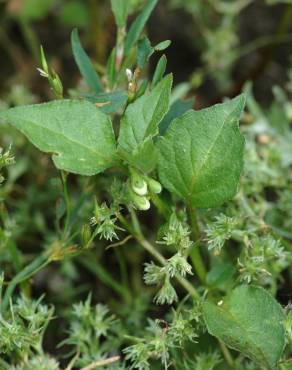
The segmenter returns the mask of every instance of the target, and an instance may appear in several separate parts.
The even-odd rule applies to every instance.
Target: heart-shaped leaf
[[[98,173],[113,165],[115,161],[115,157],[116,147],[114,134],[110,118],[92,104],[84,100],[60,100],[47,103],[13,108],[7,111],[1,112],[0,117],[20,130],[36,147],[45,152],[49,153],[53,153],[53,160],[57,168],[83,175],[93,175]]]
[[[196,207],[208,208],[217,206],[235,195],[243,165],[243,159],[244,139],[240,133],[238,126],[238,121],[243,110],[245,102],[244,94],[222,104],[198,111],[189,111],[171,123],[164,137],[160,138],[158,142],[159,156],[158,169],[160,179],[165,188],[182,198],[188,203]]]

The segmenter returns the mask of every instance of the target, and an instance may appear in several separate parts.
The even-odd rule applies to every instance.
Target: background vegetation
[[[116,207],[123,194],[120,184],[112,181],[116,173],[109,171],[104,176],[84,177],[60,173],[54,166],[49,156],[40,152],[12,127],[4,124],[0,126],[0,238],[0,268],[3,273],[0,324],[0,369],[92,369],[97,368],[130,369],[228,369],[256,369],[268,367],[227,348],[223,342],[208,334],[200,305],[208,294],[216,303],[241,283],[254,284],[269,291],[281,305],[285,314],[286,345],[279,364],[281,370],[291,369],[292,318],[289,314],[292,282],[292,135],[291,131],[292,113],[292,1],[262,0],[160,0],[152,13],[144,31],[154,46],[166,39],[173,41],[166,50],[154,53],[143,71],[143,78],[151,80],[163,52],[167,59],[166,71],[174,74],[174,87],[170,102],[185,104],[183,110],[204,108],[244,92],[247,96],[247,108],[241,119],[241,130],[246,140],[244,169],[238,193],[234,199],[217,208],[197,211],[197,220],[188,217],[184,205],[164,191],[161,197],[153,198],[150,210],[146,212],[130,210],[130,216],[117,218]],[[111,49],[116,45],[116,23],[109,1],[93,0],[0,0],[0,109],[56,99],[56,86],[42,78],[36,68],[43,68],[39,50],[42,44],[50,68],[61,79],[65,96],[73,97],[89,93],[74,60],[70,41],[71,29],[78,27],[81,40],[104,84],[109,88],[112,82],[107,79]],[[188,280],[200,298],[193,303],[190,289],[186,297],[183,286],[159,281],[160,270],[155,270],[149,251],[157,240],[156,248],[168,259],[190,248],[185,274],[193,268]],[[145,0],[130,0],[129,25],[145,5]],[[125,71],[118,85],[127,90]],[[163,290],[145,283],[159,283]],[[199,248],[202,256],[196,254]]]

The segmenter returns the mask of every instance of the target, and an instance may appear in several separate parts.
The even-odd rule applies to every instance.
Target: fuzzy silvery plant
[[[60,76],[51,69],[42,47],[40,74],[47,79],[56,98],[47,103],[15,107],[0,113],[1,122],[11,124],[41,151],[50,155],[62,182],[61,200],[57,206],[54,236],[47,237],[44,249],[8,279],[5,270],[1,280],[0,349],[2,369],[41,369],[45,370],[70,369],[199,369],[289,369],[292,338],[291,314],[275,298],[280,282],[291,265],[291,222],[292,210],[287,200],[292,199],[291,148],[291,106],[287,97],[278,89],[278,98],[269,112],[262,111],[254,100],[248,85],[243,94],[202,110],[193,110],[193,99],[183,100],[178,88],[173,88],[173,74],[166,74],[167,60],[165,55],[160,56],[153,74],[148,73],[148,62],[152,55],[163,52],[171,43],[167,39],[154,46],[142,31],[158,0],[148,0],[131,24],[127,27],[128,0],[112,0],[111,5],[117,27],[116,45],[110,53],[106,66],[97,69],[82,47],[77,30],[73,30],[71,40],[74,57],[87,87],[65,93]],[[79,265],[95,274],[111,292],[106,302],[98,303],[98,293],[79,303],[71,302],[63,341],[58,346],[67,350],[65,360],[47,353],[42,341],[47,327],[55,318],[54,308],[44,298],[32,299],[27,284],[30,279],[57,261],[73,279]],[[266,186],[274,186],[279,192],[279,204],[271,211],[270,203],[265,197]],[[9,242],[7,213],[2,210],[1,241],[5,249]],[[110,266],[97,260],[103,256],[105,262],[113,249],[116,263],[122,276],[117,277]],[[0,156],[0,169],[13,161],[8,150]],[[273,119],[275,109],[285,120],[280,128]],[[73,181],[80,181],[78,191],[70,192]],[[283,226],[277,224],[279,217],[286,220]],[[247,102],[248,113],[243,113]],[[239,120],[243,122],[241,134]]]

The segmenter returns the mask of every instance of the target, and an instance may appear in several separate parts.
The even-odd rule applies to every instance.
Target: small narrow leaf
[[[91,176],[98,173],[115,164],[116,154],[115,138],[110,118],[92,104],[84,100],[58,100],[49,103],[18,107],[0,113],[0,118],[15,126],[20,131],[39,149],[47,153],[53,153],[53,160],[57,168],[78,174]]]
[[[111,88],[114,84],[116,76],[116,68],[115,64],[116,56],[116,48],[113,48],[113,49],[108,59],[106,67],[107,73],[108,82]]]
[[[148,86],[148,80],[142,80],[141,84],[140,85],[136,94],[137,98],[141,97],[145,92]]]
[[[166,70],[167,60],[166,56],[164,55],[162,55],[158,62],[156,67],[155,70],[153,77],[152,84],[153,87],[162,79],[164,75]]]
[[[146,63],[152,54],[153,54],[154,50],[148,38],[147,37],[143,37],[138,43],[137,60],[137,62],[138,66],[142,69],[143,69]]]
[[[126,23],[127,17],[128,12],[129,0],[111,0],[111,3],[112,11],[114,15],[116,23],[118,27],[124,27]]]
[[[88,56],[81,45],[77,29],[74,29],[71,34],[71,43],[74,57],[80,71],[87,84],[93,91],[97,93],[103,90],[101,81],[99,76],[95,70]]]
[[[233,290],[220,306],[207,301],[203,305],[203,313],[207,328],[209,333],[225,342],[227,346],[239,351],[257,363],[262,367],[272,370],[276,370],[278,362],[284,349],[285,339],[285,333],[284,324],[285,316],[281,307],[271,295],[261,287],[242,285]]]
[[[170,40],[166,40],[164,41],[163,41],[154,46],[155,51],[162,51],[166,49],[171,45],[171,41]]]
[[[238,121],[243,110],[245,102],[244,94],[222,104],[198,111],[189,111],[172,122],[165,135],[158,140],[159,158],[158,169],[161,182],[167,189],[195,207],[204,208],[215,207],[232,198],[236,193],[243,164],[243,157],[244,139],[240,133],[238,125]]]
[[[176,101],[180,99],[184,99],[187,93],[190,91],[191,87],[190,83],[188,82],[182,82],[184,83],[180,83],[173,88],[172,93],[170,99],[170,104],[172,104]]]
[[[128,32],[125,43],[125,54],[127,54],[131,48],[135,45],[136,41],[138,40],[143,29],[154,8],[157,3],[158,0],[147,0],[146,4],[141,13],[140,13],[132,24]]]

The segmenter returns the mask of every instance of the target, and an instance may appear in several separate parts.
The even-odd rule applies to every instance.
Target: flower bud
[[[55,72],[53,76],[51,79],[51,85],[53,89],[57,96],[62,97],[63,95],[63,86],[61,81],[59,77]]]
[[[147,181],[150,191],[157,194],[161,193],[162,189],[162,187],[160,183],[160,182],[157,181],[151,178],[148,178]]]
[[[135,193],[136,192],[131,191],[130,194],[131,194],[131,198],[133,202],[137,209],[142,210],[148,210],[150,207],[150,203],[146,196],[140,196]]]
[[[132,170],[131,171],[131,186],[133,190],[137,195],[142,196],[146,195],[148,191],[147,184],[147,183],[142,176],[137,173],[136,171]]]

